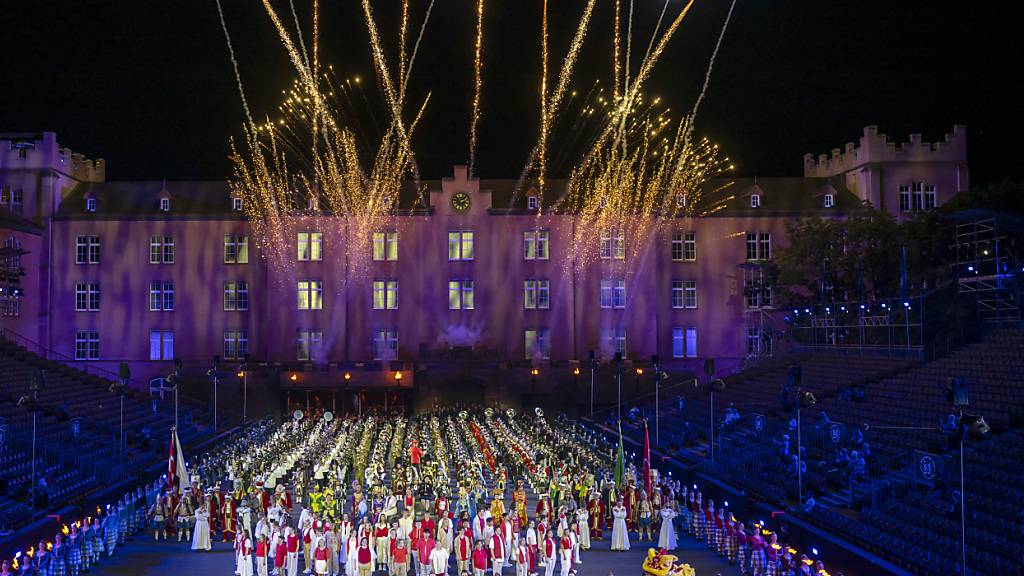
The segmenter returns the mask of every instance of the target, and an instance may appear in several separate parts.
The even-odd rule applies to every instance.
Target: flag
[[[647,494],[651,494],[652,487],[651,484],[650,448],[648,427],[645,419],[644,424],[644,450],[643,473],[643,478],[644,488]]]
[[[169,452],[167,479],[167,488],[170,493],[175,496],[188,490],[189,486],[189,479],[185,464],[183,453],[175,428],[172,428]]]
[[[621,487],[622,485],[625,469],[624,454],[623,439],[621,429],[621,422],[618,423],[618,432],[619,436],[615,468],[614,477],[615,483],[617,487]]]

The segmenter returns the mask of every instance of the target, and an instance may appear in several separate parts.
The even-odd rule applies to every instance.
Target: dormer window
[[[760,195],[758,194],[752,194],[750,198],[750,207],[753,208],[759,208],[760,204]]]
[[[242,198],[238,197],[234,197],[232,200],[232,209],[235,211],[242,211],[243,205]]]
[[[682,208],[686,207],[687,203],[686,195],[682,193],[677,193],[675,196],[675,203],[677,208]]]
[[[96,198],[87,198],[85,202],[85,207],[88,212],[96,212],[97,208],[97,202]]]
[[[527,204],[529,210],[537,210],[539,205],[539,197],[531,195],[527,197]]]
[[[309,196],[307,199],[307,210],[314,211],[318,210],[319,202],[317,196]]]
[[[834,206],[834,195],[830,193],[824,195],[824,208],[830,208]]]
[[[160,198],[160,210],[165,212],[169,212],[171,205],[169,198]]]

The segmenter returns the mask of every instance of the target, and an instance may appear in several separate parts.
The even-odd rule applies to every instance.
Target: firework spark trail
[[[689,116],[688,127],[686,138],[688,141],[692,135],[695,119],[700,106],[705,96],[710,80],[712,74],[715,61],[728,26],[737,0],[732,1],[708,64],[704,81],[701,90]]]
[[[615,0],[614,9],[614,31],[613,50],[614,72],[613,101],[617,101],[619,97],[620,93],[621,61],[620,63],[621,27],[620,15],[621,11],[621,0]]]
[[[634,0],[630,0],[629,11],[627,22],[626,41],[626,47],[624,63],[624,79],[623,88],[628,94],[629,88],[632,34],[632,25],[634,9]]]
[[[233,48],[229,32],[228,31],[222,7],[220,0],[216,0],[217,7],[221,25],[224,33],[230,58],[233,68],[240,96],[247,121],[250,126],[255,124],[253,120],[251,112],[247,102],[243,85],[240,74],[236,57]]]
[[[647,59],[649,56],[653,47],[668,7],[670,0],[665,0],[663,7],[658,19],[642,61]]]
[[[539,163],[539,175],[538,182],[540,195],[543,197],[545,182],[547,144],[549,120],[547,110],[547,83],[548,61],[548,0],[543,0],[542,32],[541,36],[542,48],[542,73],[540,91],[540,98],[541,120],[538,157]]]
[[[477,0],[477,28],[474,61],[474,91],[470,132],[470,142],[468,174],[471,178],[474,174],[476,155],[478,125],[481,113],[480,108],[482,85],[482,57],[484,0]]]
[[[294,0],[289,0],[289,4],[295,25],[296,33],[301,51],[304,57],[307,66],[309,67],[308,52],[304,43],[303,37],[301,32],[301,28],[294,4]]]
[[[409,59],[405,77],[403,81],[403,85],[407,85],[411,71],[417,55],[419,47],[431,15],[435,0],[431,0],[430,4],[428,5],[424,20],[422,24],[412,51],[411,55]]]
[[[399,91],[403,96],[405,92],[406,43],[409,15],[409,0],[402,0],[401,9],[401,20],[399,34],[399,71],[398,76],[400,83]]]

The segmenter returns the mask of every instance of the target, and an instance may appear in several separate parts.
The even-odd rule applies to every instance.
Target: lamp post
[[[41,370],[34,370],[31,375],[29,388],[30,396],[24,396],[19,400],[18,405],[22,405],[28,402],[32,415],[32,433],[31,456],[31,487],[30,491],[32,518],[34,521],[37,503],[36,496],[36,489],[37,485],[36,472],[37,419],[38,409],[38,393],[43,384],[43,378]]]
[[[536,379],[539,374],[539,370],[536,368],[532,368],[530,372],[531,376],[531,396],[535,396],[536,392],[535,390],[536,386]]]
[[[590,418],[593,419],[594,411],[594,390],[597,362],[594,350],[589,350],[588,354],[590,363]]]
[[[615,352],[614,360],[616,367],[617,397],[617,416],[620,423],[621,421],[621,410],[622,406],[621,399],[621,386],[622,364],[623,360],[621,352]]]
[[[246,354],[244,362],[238,367],[236,376],[242,380],[243,388],[243,426],[247,421],[247,383],[248,369],[247,364],[248,358],[248,354]]]
[[[659,355],[651,355],[651,362],[653,367],[655,383],[655,427],[656,431],[655,438],[655,444],[660,446],[660,409],[659,405],[660,399],[660,387],[661,373],[659,367]]]
[[[183,364],[182,360],[176,357],[173,361],[173,369],[171,374],[165,379],[169,382],[173,384],[174,396],[174,427],[177,431],[179,424],[179,409],[178,386],[178,380]]]
[[[211,369],[206,373],[212,380],[213,384],[214,400],[213,399],[214,432],[218,427],[218,392],[219,368],[220,356],[216,354],[213,358],[213,364]]]

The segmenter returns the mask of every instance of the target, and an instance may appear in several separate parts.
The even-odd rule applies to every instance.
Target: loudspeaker
[[[714,374],[714,358],[706,358],[704,362],[704,371],[706,375],[710,377]]]
[[[623,360],[622,353],[620,352],[615,352],[614,358],[614,362],[617,364],[621,364]]]
[[[790,366],[787,379],[787,386],[796,386],[798,387],[802,385],[802,369],[800,365],[794,365]]]

